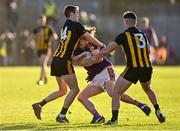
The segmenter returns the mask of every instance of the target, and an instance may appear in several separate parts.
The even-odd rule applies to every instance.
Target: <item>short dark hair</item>
[[[64,10],[64,14],[66,18],[69,18],[70,17],[70,13],[75,13],[75,11],[79,10],[79,7],[77,6],[72,5],[69,5],[65,6]]]
[[[123,15],[124,20],[125,19],[127,18],[131,19],[135,19],[136,21],[137,17],[136,14],[134,12],[130,11],[126,11]]]

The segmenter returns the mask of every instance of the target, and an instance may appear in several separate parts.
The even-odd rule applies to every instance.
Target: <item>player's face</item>
[[[79,16],[80,18],[79,11],[80,10],[76,10],[75,13],[73,13],[72,17],[73,15],[73,20],[77,22],[79,21]]]

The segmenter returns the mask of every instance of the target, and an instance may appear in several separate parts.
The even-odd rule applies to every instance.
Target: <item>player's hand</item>
[[[92,63],[96,62],[96,58],[93,56],[89,59],[89,63]]]

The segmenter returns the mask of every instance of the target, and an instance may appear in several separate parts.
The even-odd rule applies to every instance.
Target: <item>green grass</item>
[[[42,116],[42,120],[37,120],[34,116],[33,111],[31,107],[32,103],[36,102],[42,99],[50,93],[58,89],[56,82],[54,77],[48,77],[49,79],[48,84],[44,86],[40,86],[36,85],[36,80],[38,79],[40,70],[39,67],[10,67],[0,68],[0,130],[17,130],[21,129],[28,130],[51,130],[49,129],[58,130],[180,130],[180,66],[174,67],[155,67],[154,70],[153,77],[152,86],[158,97],[161,109],[167,117],[166,123],[160,124],[155,116],[153,107],[145,94],[142,90],[139,84],[134,85],[128,90],[128,94],[137,99],[146,103],[151,107],[152,111],[151,115],[147,117],[143,114],[141,110],[134,106],[129,104],[121,103],[121,107],[119,115],[119,124],[116,126],[96,125],[92,125],[88,123],[93,119],[91,115],[76,99],[70,108],[71,114],[67,114],[68,119],[70,120],[70,124],[68,125],[59,124],[55,122],[55,118],[59,112],[62,106],[65,97],[60,98],[54,101],[47,104],[43,109]],[[95,104],[99,112],[105,116],[106,120],[111,118],[111,100],[106,93],[104,93],[91,99]],[[86,72],[81,67],[76,67],[76,73],[78,77],[79,83],[81,90],[87,85],[84,79],[86,76]],[[117,67],[115,68],[119,75],[123,71],[124,67]]]

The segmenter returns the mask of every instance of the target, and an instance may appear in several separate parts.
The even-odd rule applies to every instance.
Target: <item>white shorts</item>
[[[114,70],[112,66],[109,66],[107,67],[102,71],[94,77],[94,78],[88,86],[94,86],[101,87],[104,91],[105,86],[105,82],[110,80],[115,81],[117,80],[117,76],[115,71]]]

